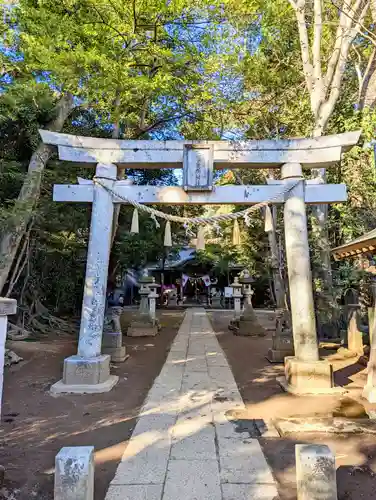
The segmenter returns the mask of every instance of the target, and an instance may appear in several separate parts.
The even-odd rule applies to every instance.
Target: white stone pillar
[[[8,315],[16,314],[17,310],[17,302],[15,299],[3,298],[0,297],[0,418],[1,416],[2,403],[3,385],[4,366],[5,352],[5,345],[7,333],[7,325],[8,321],[7,319]]]
[[[288,272],[292,325],[296,358],[301,361],[315,361],[319,359],[313,296],[308,239],[307,222],[304,191],[305,187],[301,164],[286,164],[282,166],[281,175],[282,179],[289,181],[296,179],[302,179],[287,195],[284,207],[284,220],[286,253]]]
[[[84,293],[78,349],[78,355],[87,358],[95,357],[101,355],[101,346],[106,297],[108,269],[111,246],[112,223],[114,207],[111,194],[102,187],[96,184],[94,188],[94,198],[92,210],[90,235],[88,251]],[[117,170],[116,166],[98,164],[96,170],[96,177],[102,177],[101,183],[112,186],[111,178],[116,182]]]
[[[111,194],[102,186],[95,184],[93,202],[84,291],[78,347],[78,354],[64,359],[63,379],[51,387],[51,393],[97,393],[108,392],[118,382],[118,376],[110,376],[110,355],[101,353],[101,349],[106,299],[108,269],[111,246],[112,224],[114,207]],[[96,176],[102,184],[111,187],[116,180],[117,168],[113,165],[98,164],[96,170]]]

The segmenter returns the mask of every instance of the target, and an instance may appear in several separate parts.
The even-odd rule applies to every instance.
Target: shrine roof
[[[361,254],[370,253],[376,253],[376,228],[365,234],[354,239],[349,242],[337,247],[332,249],[331,252],[335,260],[341,260],[349,257],[353,257]]]

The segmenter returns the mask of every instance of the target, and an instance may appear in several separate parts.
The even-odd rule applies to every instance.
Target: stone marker
[[[55,459],[55,473],[54,496],[54,500],[94,500],[94,447],[89,446],[87,447],[65,447],[60,450]]]
[[[250,275],[248,270],[244,270],[243,274],[239,280],[243,286],[244,306],[243,313],[235,324],[233,329],[235,335],[246,336],[265,336],[266,334],[263,327],[260,324],[253,309],[252,300],[253,291],[251,285],[253,279]]]
[[[126,347],[122,345],[122,333],[120,321],[120,317],[123,311],[123,307],[109,307],[105,322],[105,326],[102,341],[102,354],[107,354],[111,356],[111,362],[123,362],[127,357],[126,352]]]
[[[147,269],[144,275],[139,281],[140,285],[140,292],[141,298],[140,307],[137,313],[127,331],[127,336],[139,337],[150,336],[156,336],[159,330],[159,325],[155,313],[156,297],[158,297],[156,290],[161,285],[155,284],[155,278],[148,276]],[[153,295],[151,296],[152,303],[149,298],[150,294]],[[154,310],[153,313],[150,309],[151,306]]]
[[[296,470],[297,488],[297,500],[337,500],[336,470],[335,463],[335,457],[328,447],[324,445],[299,444],[295,446]]]
[[[353,352],[360,355],[364,355],[364,349],[362,332],[359,330],[358,326],[361,321],[361,307],[359,301],[359,295],[357,291],[350,288],[346,293],[345,301],[346,305],[345,307],[347,319],[347,341],[348,349]]]
[[[5,344],[7,335],[7,331],[8,315],[12,315],[16,314],[17,310],[17,302],[15,299],[3,298],[0,297],[0,418],[1,416],[2,401],[3,387],[4,363],[5,359]]]
[[[285,361],[285,357],[290,357],[294,355],[293,339],[291,325],[291,317],[290,312],[284,309],[280,309],[276,311],[276,326],[272,336],[272,348],[268,350],[268,354],[266,357],[270,363],[280,363]]]
[[[367,381],[363,391],[362,396],[366,399],[371,403],[376,403],[376,335],[372,335],[372,340],[369,357],[369,361],[367,367]]]

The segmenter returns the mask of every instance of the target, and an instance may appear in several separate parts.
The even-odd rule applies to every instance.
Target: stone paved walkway
[[[244,408],[242,399],[224,354],[216,338],[204,309],[197,308],[188,310],[162,370],[149,393],[143,407],[138,421],[106,496],[106,500],[269,500],[277,498],[276,485],[257,439],[249,439],[249,434],[236,432],[233,424],[226,419],[225,414],[227,410]]]

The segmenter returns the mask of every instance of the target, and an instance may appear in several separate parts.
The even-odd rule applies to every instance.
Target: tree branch
[[[182,118],[191,114],[190,112],[187,112],[177,116],[172,116],[165,118],[161,118],[151,125],[139,131],[139,132],[135,137],[135,139],[139,139],[143,134],[150,132],[155,129],[164,124]]]
[[[339,97],[342,80],[345,71],[351,44],[358,33],[359,27],[358,23],[363,21],[369,6],[369,2],[365,2],[365,3],[354,26],[345,33],[344,36],[343,41],[335,71],[330,88],[329,96],[326,102],[322,107],[320,119],[326,122],[329,118]],[[356,5],[359,9],[362,0],[357,0]]]
[[[367,90],[370,84],[370,82],[374,75],[376,71],[376,46],[372,52],[370,56],[359,87],[359,97],[358,106],[361,111],[365,106],[367,98]]]
[[[305,16],[305,0],[297,0],[295,10],[298,25],[299,37],[300,41],[301,53],[303,67],[303,71],[305,76],[307,87],[311,95],[313,85],[312,84],[312,65],[310,55],[309,43],[308,34]]]
[[[322,26],[322,0],[314,0],[314,35],[312,51],[313,63],[313,76],[315,81],[314,83],[315,87],[321,80],[322,76],[321,67],[321,48]]]
[[[340,15],[339,22],[336,34],[335,42],[332,54],[329,60],[326,75],[324,80],[324,84],[326,91],[330,87],[336,68],[340,54],[344,35],[347,28],[348,21],[344,10],[346,5],[344,1],[344,6],[343,10],[338,7],[340,11]]]

